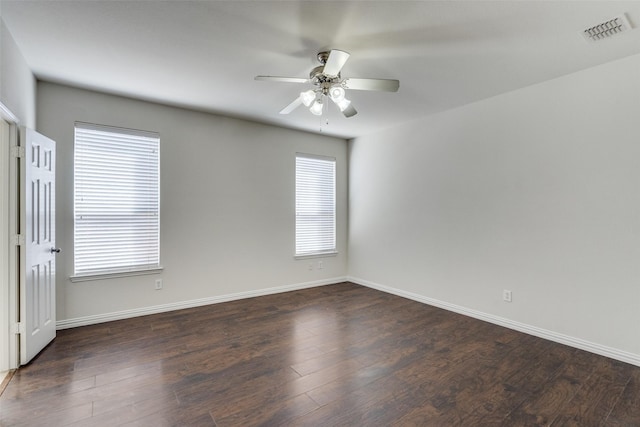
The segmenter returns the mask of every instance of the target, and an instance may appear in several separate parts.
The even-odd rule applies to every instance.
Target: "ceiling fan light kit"
[[[309,75],[309,79],[303,79],[295,77],[264,76],[260,75],[255,77],[256,80],[296,83],[312,83],[316,88],[301,92],[297,98],[279,112],[287,115],[301,105],[307,107],[312,114],[320,116],[323,114],[325,100],[328,96],[346,118],[356,115],[357,111],[346,96],[346,89],[396,92],[399,87],[399,81],[386,79],[356,79],[352,78],[342,79],[340,72],[351,55],[346,52],[334,49],[330,51],[325,51],[318,53],[317,58],[321,65],[314,68]]]

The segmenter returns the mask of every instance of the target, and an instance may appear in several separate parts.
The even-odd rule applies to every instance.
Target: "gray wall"
[[[349,275],[357,281],[471,313],[503,323],[520,326],[554,337],[618,354],[640,364],[640,145],[638,121],[640,117],[640,55],[620,60],[443,113],[378,134],[355,139],[350,143],[349,242]],[[502,302],[502,289],[512,290],[513,303]]]
[[[342,280],[346,276],[347,164],[347,144],[345,140],[310,134],[82,90],[40,81],[38,85],[38,131],[57,141],[57,242],[64,252],[57,258],[57,298],[58,320],[74,319],[221,296],[237,295],[282,286],[298,286]],[[75,120],[159,132],[161,139],[161,260],[164,270],[161,274],[84,282],[70,282],[69,278],[73,273],[73,137]],[[317,269],[317,260],[294,260],[294,178],[296,151],[335,157],[337,161],[337,202],[338,256],[323,258],[324,270]],[[153,282],[162,276],[164,289],[156,292]]]

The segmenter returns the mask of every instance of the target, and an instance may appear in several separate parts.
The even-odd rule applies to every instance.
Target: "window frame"
[[[74,282],[159,273],[163,269],[161,262],[161,238],[160,197],[161,193],[160,154],[161,142],[159,133],[112,126],[95,124],[77,121],[74,125],[73,192],[73,275],[69,279]],[[131,255],[140,255],[151,256],[149,263],[137,262],[116,264],[103,268],[95,268],[85,267],[78,270],[79,215],[78,211],[82,211],[83,207],[78,205],[78,195],[79,187],[78,171],[79,159],[82,155],[79,150],[79,142],[78,131],[87,133],[84,138],[89,138],[89,132],[96,132],[96,138],[104,138],[105,142],[99,142],[92,149],[97,151],[99,144],[103,144],[111,138],[112,142],[124,137],[129,143],[139,142],[148,144],[154,154],[144,159],[147,169],[142,179],[149,179],[151,183],[146,182],[141,185],[139,179],[134,180],[130,177],[125,179],[123,187],[133,182],[135,187],[129,189],[129,193],[123,192],[118,193],[121,203],[126,197],[132,198],[139,189],[138,185],[145,187],[145,194],[151,196],[144,205],[140,203],[131,204],[129,216],[135,218],[142,218],[143,224],[140,229],[148,225],[152,227],[147,236],[151,236],[151,244],[147,250],[143,249],[132,250]],[[119,151],[115,151],[113,155],[132,154],[136,149],[129,147]],[[94,207],[94,212],[109,217],[104,211],[104,198],[97,203],[103,203],[102,210]],[[96,252],[89,247],[85,253],[96,258]],[[80,150],[87,149],[88,141],[80,141]],[[122,211],[111,214],[111,220],[118,215],[123,215]],[[85,180],[92,177],[90,173],[80,177]],[[125,169],[124,160],[119,159],[120,165]],[[141,215],[140,209],[147,211]],[[110,181],[108,177],[101,182]],[[140,173],[140,169],[131,172]],[[136,240],[140,243],[139,235]]]
[[[335,256],[338,254],[337,241],[337,159],[333,157],[306,153],[298,152],[295,154],[294,183],[295,190],[294,199],[295,210],[294,215],[294,259],[300,259]],[[331,221],[332,247],[310,251],[299,252],[299,219],[301,215],[299,211],[299,188],[298,159],[315,160],[332,163],[332,206]]]

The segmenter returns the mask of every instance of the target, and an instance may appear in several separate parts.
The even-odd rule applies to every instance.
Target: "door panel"
[[[26,240],[21,247],[20,290],[20,315],[23,326],[21,335],[20,362],[25,365],[56,337],[55,304],[55,255],[57,251],[55,244],[55,142],[30,129],[22,128],[20,136],[21,145],[24,149],[21,166],[21,197],[23,201],[21,208],[21,230]]]

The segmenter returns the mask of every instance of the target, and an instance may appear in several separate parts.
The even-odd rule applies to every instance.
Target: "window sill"
[[[80,282],[109,279],[125,277],[144,275],[148,275],[157,274],[163,271],[163,267],[159,266],[159,267],[141,270],[137,270],[117,272],[110,273],[94,274],[71,276],[70,279],[71,282]]]
[[[296,260],[301,260],[313,258],[333,257],[338,255],[338,251],[334,251],[330,252],[327,252],[310,254],[306,255],[295,255],[294,258]]]

